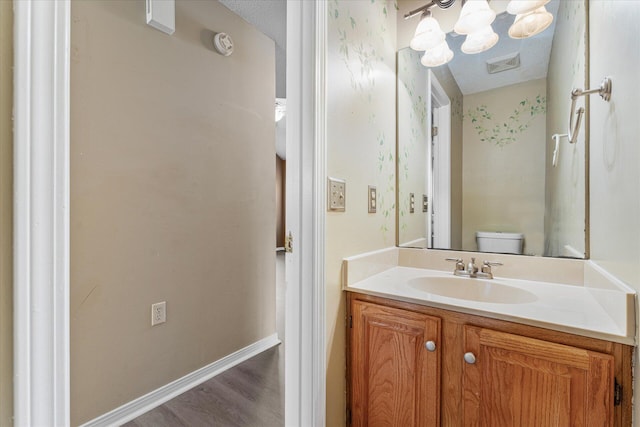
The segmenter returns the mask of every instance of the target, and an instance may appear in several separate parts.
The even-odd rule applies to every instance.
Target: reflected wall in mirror
[[[554,16],[553,24],[538,36],[520,40],[511,39],[507,33],[515,17],[500,10],[492,26],[500,38],[497,45],[484,53],[468,55],[459,50],[465,38],[452,32],[447,34],[447,41],[454,53],[453,61],[440,67],[426,68],[419,62],[422,54],[407,47],[398,51],[397,138],[397,226],[398,246],[513,253],[542,256],[584,258],[587,253],[585,184],[586,180],[586,144],[584,128],[576,144],[569,144],[566,138],[560,138],[555,167],[552,161],[555,146],[552,135],[567,133],[571,89],[586,86],[587,9],[584,1],[551,1],[546,7]],[[506,246],[478,247],[478,234],[498,240],[479,240]],[[410,193],[414,195],[414,210],[411,209]],[[417,20],[409,20],[407,25],[417,26]],[[436,16],[450,11],[434,10]]]

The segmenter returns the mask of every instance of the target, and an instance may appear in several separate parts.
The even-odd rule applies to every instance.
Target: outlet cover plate
[[[345,180],[329,177],[327,186],[328,198],[327,206],[329,211],[333,211],[344,212],[346,204],[346,184]]]
[[[414,213],[415,211],[415,197],[414,193],[410,193],[409,211],[410,213]]]
[[[152,304],[151,313],[151,325],[154,326],[166,322],[166,301]]]

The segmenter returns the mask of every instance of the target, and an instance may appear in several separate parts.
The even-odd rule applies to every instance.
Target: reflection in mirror
[[[507,33],[515,17],[507,13],[499,13],[492,27],[500,38],[498,44],[486,52],[470,55],[460,52],[464,37],[451,32],[446,39],[454,54],[453,61],[440,67],[426,68],[419,62],[422,54],[407,47],[398,52],[397,129],[398,133],[397,160],[398,197],[397,224],[399,246],[584,258],[586,253],[585,167],[586,157],[584,130],[575,144],[569,144],[566,138],[560,138],[554,161],[554,135],[567,133],[571,88],[585,86],[586,30],[586,8],[584,2],[551,0],[546,9],[554,15],[553,24],[537,36],[520,40],[511,39]],[[411,212],[410,194],[414,194],[415,206]]]

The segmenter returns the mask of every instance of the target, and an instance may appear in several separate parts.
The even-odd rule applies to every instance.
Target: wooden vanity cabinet
[[[631,426],[632,375],[631,370],[632,350],[631,346],[494,319],[348,292],[348,342],[347,346],[348,396],[347,422],[355,426],[488,426]]]
[[[474,356],[469,363],[463,364],[463,422],[465,426],[613,426],[614,381],[613,356],[573,347],[472,326],[465,326],[465,349]]]
[[[440,319],[423,314],[355,300],[352,305],[353,328],[351,328],[352,406],[352,425],[357,426],[411,426],[430,427],[439,425],[439,351],[434,347],[440,340]]]

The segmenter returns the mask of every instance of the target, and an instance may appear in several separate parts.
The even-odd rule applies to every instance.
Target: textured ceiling
[[[224,5],[261,31],[275,41],[276,69],[276,97],[281,98],[286,98],[286,0],[218,0]]]
[[[465,40],[464,36],[453,36],[453,32],[447,35],[447,40],[454,53],[454,58],[449,64],[449,68],[455,78],[462,93],[466,95],[537,79],[546,78],[555,27],[555,19],[549,28],[536,36],[520,40],[509,38],[508,30],[516,17],[505,12],[497,16],[493,24],[494,31],[500,36],[498,43],[492,48],[487,51],[477,54],[465,54],[461,52],[460,47]],[[520,53],[520,67],[495,74],[488,74],[486,61],[515,53]],[[559,3],[555,0],[547,4],[547,10],[556,16]]]

